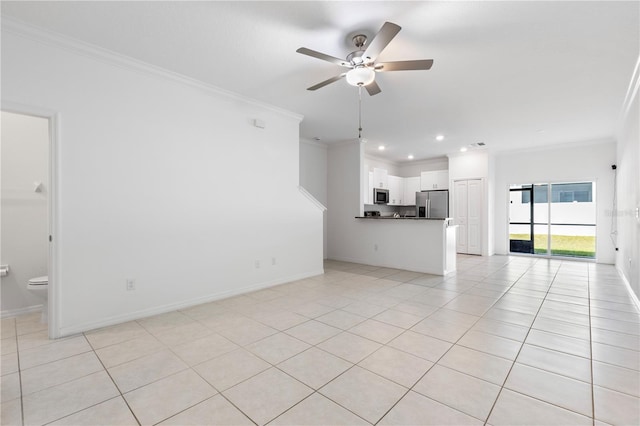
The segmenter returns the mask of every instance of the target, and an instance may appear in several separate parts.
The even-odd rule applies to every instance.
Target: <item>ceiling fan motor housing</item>
[[[345,58],[354,66],[365,64],[365,58],[363,57],[364,51],[360,50],[352,52]]]

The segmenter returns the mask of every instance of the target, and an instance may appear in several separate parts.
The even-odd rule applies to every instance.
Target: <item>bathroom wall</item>
[[[58,126],[56,144],[56,218],[52,227],[57,260],[52,283],[56,303],[49,334],[57,337],[201,303],[322,273],[322,210],[299,191],[299,115],[273,107],[99,49],[2,20],[2,100],[4,105],[29,105],[56,112]],[[136,289],[127,291],[127,279],[134,280]],[[264,121],[264,129],[254,126],[255,118]]]
[[[48,190],[49,132],[47,119],[10,113],[2,111],[1,116],[1,132],[0,143],[1,163],[0,167],[1,193],[0,263],[9,265],[10,271],[7,276],[0,278],[0,310],[3,317],[28,311],[42,304],[43,298],[26,289],[27,281],[34,277],[47,275],[48,251],[48,211],[47,198]],[[41,192],[34,192],[34,182],[41,182]]]

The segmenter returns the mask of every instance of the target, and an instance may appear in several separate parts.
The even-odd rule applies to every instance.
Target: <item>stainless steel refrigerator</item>
[[[416,193],[416,217],[437,218],[445,218],[449,217],[449,190],[437,190],[435,191],[424,191]]]

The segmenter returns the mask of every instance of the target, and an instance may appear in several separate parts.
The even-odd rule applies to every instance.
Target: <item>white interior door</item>
[[[478,179],[468,180],[467,193],[468,219],[467,217],[468,240],[468,254],[475,254],[480,255],[482,252],[482,205],[483,195],[482,180]]]
[[[458,253],[482,255],[482,216],[483,194],[483,185],[481,179],[472,179],[455,181],[454,186],[454,214],[455,222],[458,226],[456,250]]]
[[[468,253],[468,234],[467,227],[468,205],[468,184],[466,180],[462,181],[455,181],[454,190],[454,215],[455,223],[458,227],[456,249],[458,253]]]

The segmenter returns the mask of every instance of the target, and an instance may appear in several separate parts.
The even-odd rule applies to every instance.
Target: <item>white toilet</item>
[[[42,310],[41,321],[43,323],[47,323],[48,321],[48,276],[41,276],[30,279],[28,282],[27,288],[37,294],[44,298]]]

